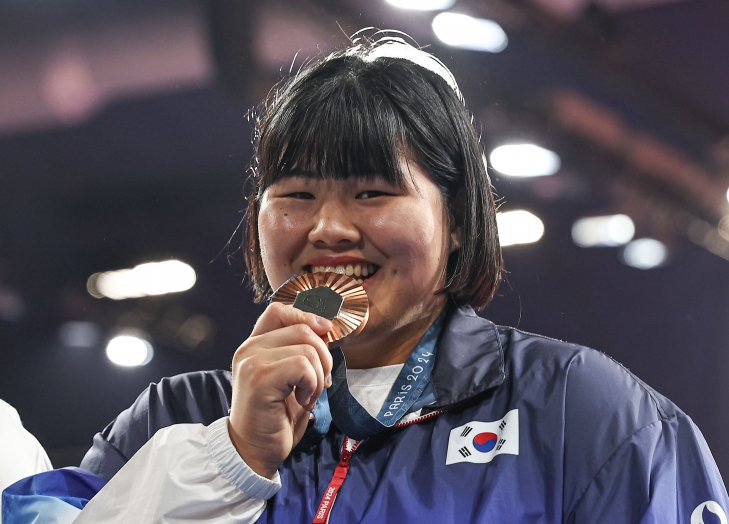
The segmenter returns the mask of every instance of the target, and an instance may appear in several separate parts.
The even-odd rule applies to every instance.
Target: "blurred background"
[[[0,0],[0,396],[17,408],[26,426],[45,446],[55,466],[76,465],[97,433],[153,380],[187,371],[229,367],[232,353],[247,336],[262,307],[252,304],[236,232],[245,204],[241,194],[252,149],[250,112],[274,83],[308,60],[347,44],[347,35],[367,26],[404,31],[453,70],[479,128],[501,204],[499,223],[508,275],[493,302],[482,314],[496,322],[593,347],[614,357],[688,413],[701,428],[726,479],[729,474],[729,242],[729,3],[718,0],[287,0],[65,0]]]

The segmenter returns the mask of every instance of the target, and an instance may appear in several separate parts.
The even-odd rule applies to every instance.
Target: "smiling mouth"
[[[368,263],[354,263],[356,264],[351,264],[332,266],[323,266],[319,265],[315,266],[304,266],[304,270],[309,273],[332,272],[349,276],[358,280],[364,281],[372,277],[380,268],[379,266]]]

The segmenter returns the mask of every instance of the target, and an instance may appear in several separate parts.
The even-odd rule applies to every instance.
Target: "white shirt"
[[[352,395],[366,410],[371,416],[376,418],[392,387],[404,364],[396,364],[377,368],[365,369],[348,369],[347,374],[349,389]]]
[[[179,424],[158,431],[87,505],[73,524],[176,524],[221,523],[250,524],[255,522],[264,511],[267,502],[281,487],[280,477],[276,474],[273,481],[258,475],[246,464],[234,448],[228,433],[228,418],[224,417],[206,427],[200,424]],[[348,370],[348,383],[353,396],[375,417],[402,368],[401,364],[365,370]]]

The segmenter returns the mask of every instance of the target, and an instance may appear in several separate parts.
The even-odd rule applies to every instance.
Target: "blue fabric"
[[[497,388],[426,421],[398,430],[385,432],[362,443],[351,459],[348,477],[338,493],[331,515],[331,522],[359,522],[364,523],[431,522],[485,523],[489,522],[603,524],[691,523],[692,510],[705,501],[714,500],[728,512],[729,500],[715,464],[696,426],[675,406],[636,379],[628,370],[598,352],[503,328],[500,333],[504,349],[505,378]],[[282,488],[269,503],[259,523],[309,523],[339,460],[342,435],[333,431],[314,453],[293,453],[281,467]],[[450,431],[471,421],[496,422],[512,409],[519,409],[520,455],[499,455],[489,464],[462,463],[445,465]]]
[[[56,523],[60,524],[71,523],[75,517],[95,494],[105,485],[106,481],[96,475],[78,468],[64,468],[34,475],[21,480],[6,488],[2,494],[2,520],[4,524],[46,524]]]
[[[729,513],[729,497],[701,433],[683,412],[610,358],[594,350],[496,326],[478,316],[469,308],[460,308],[449,317],[443,329],[430,385],[420,398],[436,399],[422,411],[447,410],[416,424],[384,431],[364,441],[351,458],[349,473],[338,494],[331,515],[331,522],[389,523],[412,522],[456,522],[460,524],[495,522],[597,524],[693,523],[690,516],[695,512],[707,523],[723,521],[705,502],[712,501]],[[81,464],[109,478],[160,428],[179,422],[211,422],[227,413],[230,400],[230,374],[225,372],[183,374],[153,385],[94,440],[94,446]],[[268,503],[259,523],[310,523],[338,462],[344,435],[333,424],[323,440],[309,449],[295,449],[280,468],[282,488]],[[518,410],[519,455],[499,454],[490,462],[445,464],[451,430],[473,421],[496,422],[512,409]]]
[[[9,499],[10,504],[3,511],[3,521],[7,524],[72,524],[82,510],[63,500],[51,496],[37,495],[28,495],[19,500]]]
[[[306,450],[319,443],[329,431],[332,420],[332,416],[329,406],[327,389],[323,391],[316,403],[312,413],[314,420],[307,428],[304,435],[301,440],[296,446],[295,450]]]

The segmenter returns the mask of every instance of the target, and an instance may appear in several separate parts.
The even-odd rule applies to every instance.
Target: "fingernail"
[[[332,378],[331,374],[328,374],[325,380],[325,387],[327,388],[331,387],[332,383]]]
[[[327,326],[330,322],[330,321],[320,316],[315,316],[315,322],[321,326]]]

